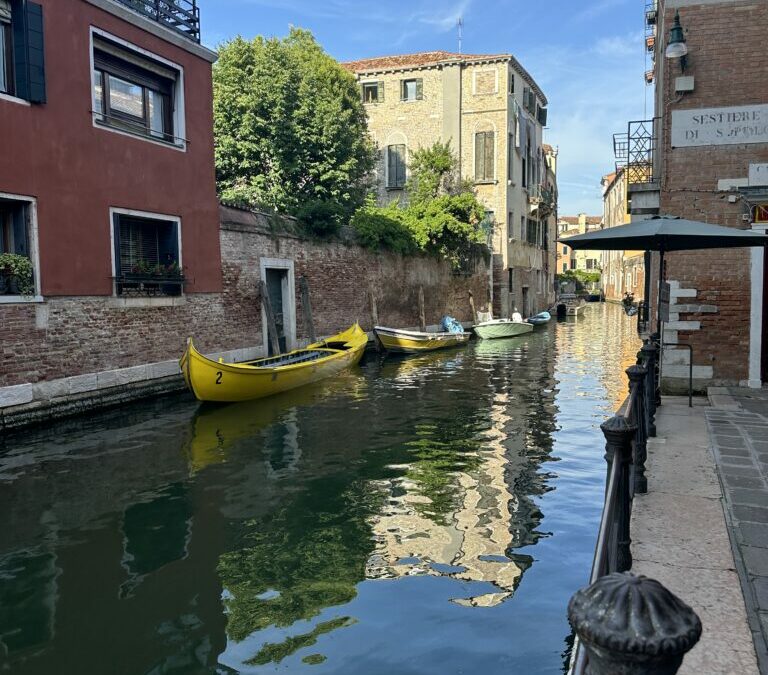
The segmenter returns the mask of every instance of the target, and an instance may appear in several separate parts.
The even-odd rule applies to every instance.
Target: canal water
[[[369,356],[358,369],[325,383],[261,401],[215,407],[200,406],[186,395],[135,405],[0,439],[0,672],[69,675],[139,675],[225,673],[443,674],[448,673],[562,673],[572,641],[566,615],[567,600],[588,578],[601,505],[604,475],[603,442],[598,425],[618,407],[627,389],[623,369],[632,363],[639,345],[632,320],[616,305],[591,305],[580,319],[556,322],[518,339],[470,343],[469,348],[404,358]]]

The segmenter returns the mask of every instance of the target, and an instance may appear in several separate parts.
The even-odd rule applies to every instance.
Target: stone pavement
[[[768,548],[768,391],[733,388],[710,388],[709,397],[713,405],[706,413],[718,474],[724,489],[724,502],[736,567],[739,575],[746,604],[748,618],[762,674],[768,673]]]
[[[688,407],[687,398],[665,397],[657,413],[657,438],[649,439],[647,464],[648,494],[634,496],[631,526],[633,563],[632,572],[657,579],[696,611],[703,624],[702,639],[685,658],[679,673],[683,675],[757,675],[759,671],[738,574],[736,570],[723,508],[723,495],[715,468],[706,421],[710,410],[705,399],[696,399],[693,409]],[[747,471],[742,465],[736,473],[745,479]]]

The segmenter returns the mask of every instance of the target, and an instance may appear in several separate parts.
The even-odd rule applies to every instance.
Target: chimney
[[[586,230],[587,217],[585,213],[579,213],[578,216],[578,226],[580,234],[585,234]]]

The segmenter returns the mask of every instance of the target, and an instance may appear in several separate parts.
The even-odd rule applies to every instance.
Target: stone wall
[[[759,40],[768,25],[768,3],[747,1],[712,3],[678,2],[667,3],[663,25],[670,27],[679,6],[690,56],[685,74],[695,77],[695,89],[681,97],[675,90],[675,79],[681,74],[678,60],[661,58],[662,75],[657,96],[662,105],[663,122],[660,212],[731,227],[749,228],[750,215],[749,204],[735,192],[726,192],[731,184],[746,185],[750,164],[768,162],[768,143],[671,148],[669,133],[672,110],[765,104],[765,88],[768,83],[768,52],[748,48]],[[667,325],[667,339],[686,343],[693,347],[694,379],[710,384],[732,385],[746,382],[749,376],[751,281],[750,251],[745,248],[667,254],[667,278],[673,285],[672,294],[682,291],[687,294],[678,298],[679,308],[670,310],[676,318]],[[669,365],[664,371],[666,386],[687,387],[688,350],[668,350]],[[657,296],[658,263],[654,260],[652,298]]]
[[[276,228],[273,217],[222,207],[220,235],[224,284],[223,293],[191,293],[175,298],[132,298],[92,296],[50,298],[41,303],[0,304],[0,430],[16,414],[35,408],[37,418],[45,417],[45,409],[55,407],[80,413],[84,407],[71,402],[87,400],[86,408],[97,406],[99,397],[116,404],[147,391],[142,385],[179,375],[177,361],[191,335],[199,349],[239,362],[264,354],[260,292],[260,259],[267,258],[293,261],[296,284],[297,340],[305,345],[308,337],[298,290],[301,275],[308,280],[317,336],[330,335],[358,320],[366,331],[372,328],[370,292],[376,297],[380,323],[401,327],[418,325],[418,289],[423,286],[427,323],[436,324],[445,313],[470,321],[468,291],[472,289],[478,308],[488,300],[488,262],[481,257],[472,276],[454,276],[446,263],[428,257],[409,257],[366,251],[348,237],[332,241],[311,240],[300,234],[291,222],[283,219]]]

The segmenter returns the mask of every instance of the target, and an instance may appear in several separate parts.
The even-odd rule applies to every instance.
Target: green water
[[[218,407],[200,406],[185,395],[144,403],[0,439],[0,672],[54,674],[338,673],[342,674],[561,673],[571,644],[565,604],[588,577],[602,498],[604,470],[599,423],[618,406],[627,385],[622,373],[638,346],[633,323],[618,307],[593,305],[577,320],[550,324],[518,339],[472,343],[466,349],[406,358],[369,357],[354,371],[319,385],[262,401]]]

